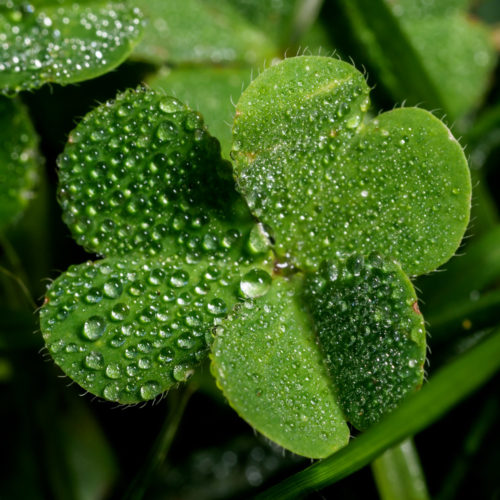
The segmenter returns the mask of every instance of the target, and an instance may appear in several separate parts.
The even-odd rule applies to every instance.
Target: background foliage
[[[269,496],[297,497],[301,491],[310,496],[405,498],[425,498],[428,490],[433,498],[493,498],[499,494],[497,475],[500,443],[495,432],[500,410],[495,372],[499,361],[500,287],[500,248],[498,155],[500,150],[500,93],[497,58],[500,42],[500,6],[495,0],[397,1],[375,0],[315,1],[206,0],[117,2],[38,0],[30,3],[0,0],[0,89],[10,97],[0,97],[0,410],[6,462],[0,477],[1,498],[97,499],[130,497],[204,499],[251,497],[286,478]],[[255,433],[222,399],[206,364],[186,386],[152,405],[123,408],[81,395],[81,387],[70,385],[44,351],[35,309],[42,304],[47,279],[56,278],[62,270],[89,259],[65,227],[56,197],[57,182],[55,162],[76,123],[98,103],[142,82],[173,95],[202,112],[210,132],[220,140],[224,157],[229,158],[234,104],[251,80],[275,59],[296,53],[334,55],[366,69],[372,100],[371,114],[405,103],[432,110],[452,128],[467,153],[473,178],[473,214],[460,254],[438,271],[415,281],[429,333],[427,377],[430,381],[417,396],[340,452],[293,477],[311,462],[277,448]],[[373,462],[374,481],[367,465],[385,449],[412,435],[418,455],[410,440]],[[421,462],[425,477],[408,473],[412,465]],[[403,482],[400,491],[390,478],[395,469]]]

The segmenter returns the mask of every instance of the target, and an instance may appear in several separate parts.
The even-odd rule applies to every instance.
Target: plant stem
[[[398,445],[389,449],[372,463],[372,470],[379,494],[381,500],[429,500],[430,497],[427,488],[426,482],[417,451],[412,438],[409,438]]]
[[[437,420],[451,408],[488,380],[500,367],[500,326],[483,341],[442,368],[421,391],[411,396],[397,409],[337,453],[305,469],[259,495],[259,499],[297,499],[309,492],[323,488],[334,483],[360,469],[371,462],[383,452],[408,437],[415,434]]]
[[[168,396],[169,400],[169,410],[167,416],[156,440],[144,465],[133,481],[124,497],[124,500],[141,500],[144,496],[151,480],[154,474],[165,460],[172,443],[174,439],[185,409],[191,396],[195,392],[196,388],[191,382],[181,389],[171,391]]]

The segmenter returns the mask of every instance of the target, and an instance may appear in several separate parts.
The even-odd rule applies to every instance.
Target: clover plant
[[[500,365],[499,229],[497,203],[486,187],[490,157],[500,143],[499,107],[474,115],[488,98],[496,57],[492,31],[483,23],[470,20],[470,3],[464,0],[338,0],[321,5],[321,0],[147,0],[0,0],[0,382],[14,389],[1,397],[0,414],[18,422],[24,440],[35,434],[49,444],[43,462],[53,498],[104,498],[112,489],[115,497],[141,498],[166,455],[191,393],[197,388],[232,409],[265,439],[297,456],[322,460],[264,493],[261,498],[294,498],[337,481],[371,462],[381,499],[429,498],[412,438],[491,377]],[[87,403],[95,400],[124,408],[160,401],[168,393],[169,414],[148,459],[129,486],[117,485],[117,461]],[[465,457],[472,457],[499,410],[487,389],[488,400],[464,443]],[[22,452],[23,481],[16,482],[14,495],[37,499],[46,488],[29,479],[34,454]],[[438,498],[448,500],[458,491],[464,461],[458,460]],[[443,368],[427,382],[428,331]],[[92,398],[72,400],[71,391],[50,385],[58,373]],[[57,271],[37,306],[38,282]],[[249,465],[244,475],[253,486],[259,484]],[[142,441],[149,425],[133,426]],[[15,399],[20,404],[11,416],[4,413]],[[195,426],[211,421],[208,409]],[[34,368],[42,356],[55,362]],[[71,237],[59,226],[59,210]],[[468,228],[472,243],[461,242]],[[462,144],[470,149],[471,169]],[[447,261],[464,250],[467,256]]]
[[[288,449],[310,457],[327,456],[348,441],[347,420],[364,430],[422,384],[426,348],[424,324],[409,276],[434,270],[454,253],[468,224],[471,190],[468,168],[462,149],[447,127],[425,110],[412,108],[394,110],[367,121],[363,116],[369,108],[369,91],[362,74],[349,64],[327,57],[307,56],[288,59],[261,73],[242,95],[237,105],[233,134],[234,187],[230,162],[221,158],[219,142],[208,133],[201,117],[174,98],[143,88],[127,91],[89,113],[71,133],[63,154],[59,158],[59,198],[65,220],[77,242],[103,259],[72,267],[52,284],[40,314],[42,333],[52,356],[68,376],[94,395],[124,404],[150,400],[188,378],[212,346],[213,373],[230,403],[253,426]]]

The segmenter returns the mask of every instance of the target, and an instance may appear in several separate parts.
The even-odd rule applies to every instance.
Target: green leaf
[[[0,58],[0,92],[11,94],[24,90],[36,88],[48,82],[66,84],[94,78],[107,72],[121,63],[128,55],[139,38],[142,30],[140,12],[121,3],[89,0],[79,3],[46,0],[30,4],[23,2],[9,2],[0,6],[0,28],[2,47]]]
[[[63,218],[71,230],[76,241],[90,251],[108,256],[126,254],[140,248],[142,252],[153,255],[165,252],[176,254],[178,243],[186,247],[188,238],[183,232],[196,231],[201,228],[206,241],[193,242],[193,253],[204,249],[211,250],[210,231],[222,231],[219,221],[232,225],[231,218],[235,216],[236,224],[249,224],[251,220],[234,189],[229,163],[221,159],[218,141],[209,135],[200,114],[192,111],[176,99],[139,88],[127,91],[89,113],[69,136],[64,152],[58,160],[60,184],[58,192],[63,211]],[[220,196],[211,196],[215,190]]]
[[[493,376],[500,367],[500,329],[497,328],[487,339],[447,365],[434,375],[421,391],[410,397],[397,409],[334,455],[311,466],[261,494],[256,498],[277,500],[294,499],[303,496],[308,492],[315,491],[334,483],[367,465],[384,451],[432,424],[460,401],[469,395]]]
[[[334,252],[341,254],[378,252],[396,259],[407,274],[417,275],[433,270],[452,256],[461,240],[469,219],[471,188],[469,170],[462,149],[447,127],[427,111],[413,108],[391,110],[363,124],[363,117],[369,105],[368,88],[362,74],[349,64],[330,58],[309,56],[288,59],[264,72],[249,85],[238,102],[233,132],[233,153],[237,182],[253,213],[271,227],[279,255],[288,256],[298,267],[314,269]]]
[[[428,109],[438,108],[448,114],[451,121],[475,107],[487,88],[491,72],[495,64],[495,56],[489,33],[486,27],[467,18],[463,1],[430,2],[407,0],[390,1],[386,0],[344,0],[342,4],[352,27],[370,61],[378,71],[380,78],[395,99],[415,104],[421,103]]]
[[[316,458],[327,456],[346,444],[349,437],[349,432],[339,408],[315,338],[310,318],[298,294],[301,287],[301,278],[297,275],[291,283],[281,278],[276,278],[267,294],[253,301],[246,302],[217,329],[211,355],[213,372],[225,396],[238,413],[262,434],[295,453]]]
[[[152,88],[164,91],[169,95],[174,95],[188,104],[191,108],[199,110],[202,114],[211,134],[219,139],[224,157],[229,157],[232,141],[231,125],[234,119],[235,109],[234,103],[238,100],[244,87],[250,82],[251,72],[249,68],[227,68],[215,67],[191,68],[182,68],[168,69],[150,79],[148,83]]]
[[[38,138],[25,107],[18,101],[5,98],[0,96],[0,130],[2,130],[2,140],[0,144],[0,232],[21,213],[34,195],[33,190],[37,180],[37,173],[39,161],[37,149],[38,145]]]
[[[152,91],[140,89],[127,91],[89,113],[72,133],[59,163],[59,192],[64,218],[81,244],[109,258],[72,267],[52,284],[40,317],[43,336],[54,359],[69,376],[87,390],[108,400],[130,403],[151,399],[178,382],[185,380],[207,353],[211,330],[248,291],[240,283],[248,273],[255,273],[257,268],[269,268],[268,245],[235,191],[233,182],[227,178],[227,163],[220,158],[219,144],[207,132],[200,115],[191,111],[174,98],[159,95]],[[255,243],[256,238],[264,244],[260,248]]]
[[[266,35],[254,27],[237,12],[229,2],[209,2],[201,0],[166,1],[162,0],[133,0],[133,4],[139,6],[149,20],[149,25],[142,40],[133,53],[134,58],[157,64],[168,63],[237,63],[252,64],[275,54],[276,48]]]
[[[321,0],[293,0],[279,1],[259,0],[229,0],[233,7],[241,13],[264,33],[273,38],[280,47],[285,49],[298,40],[304,31],[314,19],[321,5]],[[214,3],[219,3],[221,0],[210,0]]]
[[[330,375],[338,391],[338,399],[347,419],[358,428],[365,429],[377,422],[387,413],[395,409],[406,396],[422,384],[426,351],[425,330],[423,318],[419,311],[415,292],[411,283],[399,266],[376,255],[372,255],[367,259],[354,256],[345,261],[326,261],[319,272],[308,277],[305,292],[305,298],[313,317],[316,330]]]

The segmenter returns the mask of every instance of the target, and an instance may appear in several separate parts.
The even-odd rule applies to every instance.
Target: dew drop
[[[116,401],[119,399],[119,395],[120,391],[118,384],[114,383],[109,383],[111,384],[106,385],[103,391],[103,395],[105,399],[112,401]]]
[[[107,366],[105,372],[108,377],[112,379],[117,379],[121,377],[122,373],[120,365],[116,363],[112,363]]]
[[[103,368],[104,366],[104,359],[101,353],[100,353],[96,351],[93,351],[85,357],[85,366],[88,368],[95,370],[99,370]]]
[[[129,308],[126,304],[118,303],[111,309],[111,313],[110,314],[112,320],[119,321],[123,321],[127,316],[129,312]]]
[[[221,316],[225,315],[227,311],[227,307],[223,299],[217,298],[213,298],[207,305],[207,310],[211,315],[216,316]]]
[[[256,298],[265,295],[269,289],[272,281],[271,276],[265,271],[261,269],[253,269],[244,275],[240,282],[240,288],[243,295],[249,298]]]
[[[118,298],[121,294],[123,290],[122,285],[118,279],[111,279],[105,282],[103,289],[104,293],[105,296],[109,298],[114,299]]]
[[[140,393],[141,397],[145,400],[148,400],[153,398],[160,393],[160,386],[157,382],[153,381],[149,381],[140,387]]]
[[[96,288],[92,288],[86,293],[85,297],[85,301],[89,304],[94,304],[98,303],[103,299],[102,294],[100,290]]]
[[[86,321],[83,326],[82,333],[83,337],[88,340],[95,341],[102,337],[106,329],[106,322],[103,317],[97,316],[93,316]]]

